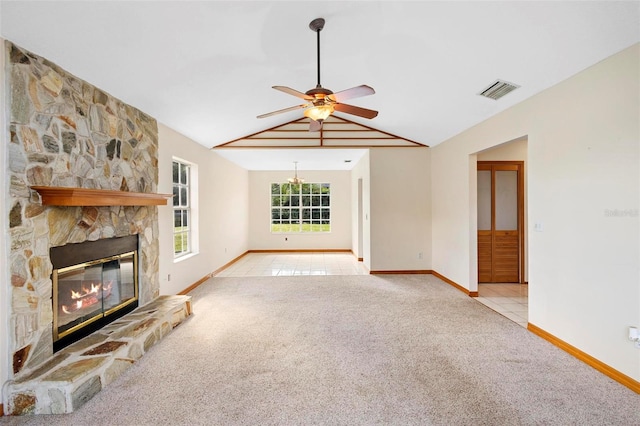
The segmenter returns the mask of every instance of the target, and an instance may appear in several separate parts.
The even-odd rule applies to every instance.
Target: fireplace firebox
[[[138,304],[138,237],[133,236],[105,239],[50,248],[50,257],[54,267],[52,275],[53,291],[52,297],[53,306],[53,351],[57,351],[101,328],[136,308]]]

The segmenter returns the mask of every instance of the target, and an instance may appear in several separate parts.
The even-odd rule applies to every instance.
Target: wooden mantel
[[[30,186],[30,188],[38,192],[41,195],[42,205],[63,206],[133,206],[156,205],[166,205],[172,194],[142,193],[113,190],[93,189],[69,187]]]

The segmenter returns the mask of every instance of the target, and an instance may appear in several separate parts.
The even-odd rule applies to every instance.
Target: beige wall
[[[430,148],[377,148],[370,150],[369,156],[370,160],[370,209],[369,213],[370,227],[370,270],[375,271],[404,270],[431,270],[431,209]]]
[[[470,258],[473,229],[470,198],[470,177],[477,152],[524,136],[528,137],[529,295],[529,322],[552,334],[636,380],[640,380],[640,353],[627,338],[627,327],[640,325],[640,229],[638,217],[640,186],[640,99],[640,45],[636,44],[553,87],[442,143],[432,149],[433,191],[433,269],[467,288],[472,288],[477,277]],[[532,232],[536,222],[542,226],[542,232]]]
[[[351,187],[349,171],[299,171],[299,176],[309,182],[331,184],[331,233],[296,233],[290,234],[270,233],[270,184],[276,182],[286,182],[292,172],[282,171],[249,171],[249,247],[256,250],[335,249],[351,250]]]
[[[172,161],[174,157],[193,164],[197,170],[197,213],[197,223],[199,247],[197,254],[175,261],[173,255],[173,211],[170,206],[159,207],[160,247],[160,294],[174,294],[179,292],[247,251],[248,247],[248,220],[249,202],[247,194],[248,172],[188,138],[159,123],[159,193],[172,193]]]
[[[477,153],[477,161],[526,161],[527,157],[527,138],[522,138],[517,140],[495,146]]]
[[[369,162],[369,152],[367,152],[354,167],[351,172],[351,179],[352,197],[351,201],[352,245],[352,251],[357,258],[362,258],[365,266],[370,269],[370,258],[371,254],[370,245],[370,223],[369,219],[370,205],[370,185]],[[361,212],[358,206],[359,202],[358,187],[360,181],[362,181]],[[360,231],[358,224],[360,220],[362,222]],[[362,246],[358,243],[362,239]],[[362,236],[358,235],[361,231]]]

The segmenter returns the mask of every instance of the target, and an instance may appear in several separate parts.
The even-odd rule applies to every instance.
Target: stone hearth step
[[[5,412],[10,415],[37,414],[59,414],[73,412],[121,375],[124,371],[144,355],[148,349],[157,343],[173,329],[191,315],[191,296],[173,295],[175,296],[161,296],[83,339],[56,353],[52,358],[30,371],[23,372],[4,385]]]

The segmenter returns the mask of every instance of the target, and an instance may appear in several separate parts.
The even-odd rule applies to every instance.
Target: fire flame
[[[113,283],[113,281],[109,281],[107,284],[99,283],[91,283],[89,288],[83,287],[80,292],[71,290],[71,298],[76,301],[69,306],[65,305],[61,305],[61,309],[66,315],[81,309],[98,303],[100,299],[96,296],[101,292],[104,299],[110,295]]]

